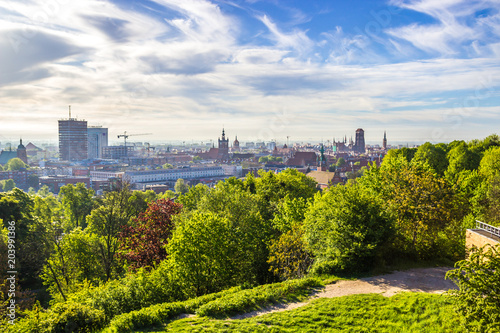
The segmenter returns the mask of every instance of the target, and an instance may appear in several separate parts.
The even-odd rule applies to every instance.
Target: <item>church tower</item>
[[[387,150],[387,144],[386,131],[384,131],[383,145],[383,149],[386,150]]]
[[[225,137],[225,131],[223,127],[222,133],[222,137],[218,139],[218,152],[219,158],[223,159],[228,157],[229,151],[229,139]]]
[[[27,152],[25,147],[22,143],[22,139],[20,139],[20,143],[17,149],[17,157],[21,159],[25,164],[28,164],[27,156]]]

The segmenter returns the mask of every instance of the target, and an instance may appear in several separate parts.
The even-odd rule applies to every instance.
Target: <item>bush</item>
[[[28,312],[28,317],[21,320],[14,325],[9,325],[5,327],[7,331],[14,332],[58,333],[73,332],[95,332],[103,328],[106,322],[105,311],[94,309],[86,305],[71,302],[57,304],[49,310],[45,311],[38,308]]]
[[[495,246],[487,246],[479,249],[471,253],[469,259],[460,261],[455,264],[456,269],[448,272],[446,278],[450,279],[458,285],[459,290],[451,290],[449,293],[455,298],[456,309],[462,316],[464,325],[468,331],[485,332],[500,332],[500,245]]]
[[[189,313],[194,314],[197,309],[201,306],[216,299],[241,290],[241,287],[235,287],[228,290],[217,293],[206,295],[182,302],[167,303],[159,304],[128,313],[117,316],[111,322],[109,326],[105,331],[108,332],[129,332],[138,328],[152,326],[161,324],[183,313]]]
[[[259,286],[252,289],[242,290],[217,299],[198,308],[196,314],[200,316],[220,317],[224,317],[238,313],[242,313],[258,309],[269,304],[294,296],[298,293],[301,294],[307,291],[312,287],[322,285],[317,279],[307,278],[309,279],[292,280],[281,283],[271,284]]]
[[[57,304],[52,310],[53,314],[57,314],[55,321],[52,322],[50,326],[50,332],[93,332],[103,328],[106,321],[104,311],[95,309],[85,305],[76,303],[71,303],[67,304]]]

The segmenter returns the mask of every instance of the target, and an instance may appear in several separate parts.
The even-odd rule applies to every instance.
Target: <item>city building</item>
[[[102,158],[105,159],[116,159],[125,158],[132,155],[134,148],[133,146],[103,146],[102,149]]]
[[[225,170],[220,166],[215,166],[213,167],[208,167],[192,168],[188,167],[184,168],[174,169],[149,170],[145,171],[126,171],[123,175],[123,181],[133,184],[138,183],[157,183],[169,181],[175,181],[180,178],[185,179],[219,177],[225,176]]]
[[[102,158],[103,154],[103,148],[108,146],[108,128],[104,128],[100,126],[90,126],[87,128],[88,144],[88,159],[95,159]]]
[[[88,144],[87,121],[83,120],[78,120],[75,118],[71,118],[71,110],[70,112],[69,119],[60,120],[58,121],[59,129],[59,159],[62,161],[80,161],[88,158]]]
[[[229,138],[226,138],[225,135],[225,131],[223,128],[222,133],[222,137],[218,139],[218,158],[221,159],[227,159],[229,156]]]
[[[387,150],[387,142],[386,131],[384,131],[383,145],[382,145],[384,150]]]
[[[8,163],[8,161],[14,158],[20,158],[23,162],[27,164],[28,163],[27,156],[26,148],[25,147],[22,143],[22,139],[21,139],[17,149],[16,151],[12,151],[12,149],[6,150],[2,150],[0,153],[0,165],[4,165]]]
[[[56,176],[44,176],[39,178],[40,186],[47,185],[50,191],[54,193],[59,193],[60,188],[65,185],[71,184],[75,185],[78,183],[84,183],[87,188],[90,188],[90,177],[82,177],[62,175],[58,175]]]
[[[360,153],[365,153],[366,149],[365,147],[364,130],[360,128],[359,127],[356,131],[355,142],[353,149],[353,151]]]
[[[232,150],[235,151],[239,151],[240,149],[239,142],[237,138],[237,136],[236,136],[234,141],[233,144]]]

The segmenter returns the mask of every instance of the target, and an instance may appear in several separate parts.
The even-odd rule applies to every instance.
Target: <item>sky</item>
[[[70,104],[73,117],[109,128],[110,139],[125,131],[134,134],[152,133],[139,139],[151,141],[216,141],[223,127],[231,141],[237,135],[239,142],[251,141],[306,142],[325,141],[354,136],[356,128],[364,128],[367,143],[381,143],[385,130],[389,142],[447,142],[458,139],[470,140],[497,133],[500,117],[500,0],[307,0],[219,0],[143,0],[139,1],[109,0],[1,0],[0,5],[0,142],[23,137],[23,141],[57,140],[57,120],[67,118]]]

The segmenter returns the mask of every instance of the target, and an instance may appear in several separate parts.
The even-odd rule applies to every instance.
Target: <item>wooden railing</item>
[[[495,227],[480,221],[477,221],[476,219],[476,229],[478,229],[486,231],[498,237],[500,237],[500,229],[499,227]]]

